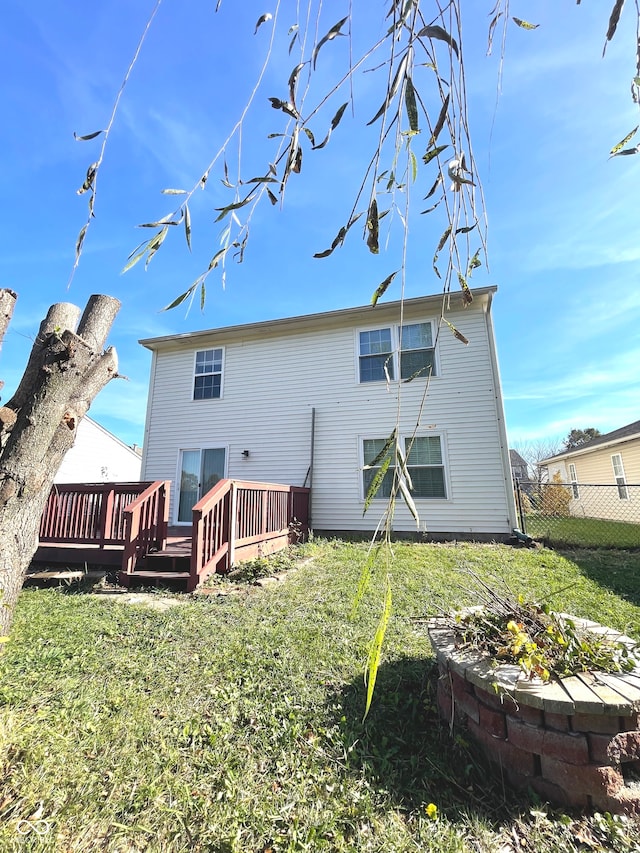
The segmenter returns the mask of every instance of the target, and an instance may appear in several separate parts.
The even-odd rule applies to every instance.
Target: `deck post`
[[[100,526],[99,537],[99,543],[100,547],[104,547],[106,539],[111,538],[110,536],[113,518],[114,500],[114,484],[105,484],[99,522]]]
[[[231,494],[229,518],[229,540],[228,563],[228,569],[231,569],[235,563],[235,548],[236,544],[238,523],[237,502],[238,489],[235,481],[231,481]]]

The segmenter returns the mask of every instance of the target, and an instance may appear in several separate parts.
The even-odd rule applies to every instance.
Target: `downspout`
[[[510,461],[502,392],[497,357],[497,351],[491,313],[492,293],[488,293],[487,298],[487,307],[485,315],[495,393],[496,416],[500,441],[506,502],[509,516],[509,533],[518,526],[514,492],[512,482]]]
[[[313,493],[312,485],[313,477],[313,466],[315,442],[315,416],[316,412],[315,407],[312,407],[311,412],[311,426],[310,449],[310,454],[309,465],[303,486],[307,486],[308,482],[309,491],[308,516],[307,525],[310,530],[311,528],[312,509],[311,505]]]

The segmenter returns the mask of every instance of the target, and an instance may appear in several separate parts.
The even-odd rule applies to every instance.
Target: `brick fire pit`
[[[440,673],[437,693],[440,716],[451,725],[456,720],[464,724],[489,759],[515,788],[531,788],[544,799],[556,805],[640,815],[640,668],[625,674],[582,673],[543,684],[539,680],[528,681],[517,665],[493,666],[486,658],[456,649],[454,633],[443,619],[431,619],[428,628],[431,643],[436,654]],[[618,632],[589,621],[571,617],[576,625],[634,647],[636,642]]]

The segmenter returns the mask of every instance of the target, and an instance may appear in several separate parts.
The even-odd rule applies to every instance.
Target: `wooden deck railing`
[[[228,480],[218,482],[211,491],[200,500],[193,509],[191,580],[192,587],[209,574],[228,571],[235,563],[263,554],[272,553],[304,536],[307,532],[309,501],[309,489],[278,484]]]
[[[131,483],[63,484],[53,485],[41,520],[39,536],[40,543],[69,543],[95,546],[101,548],[112,545],[124,545],[126,537],[125,522],[125,508],[152,484],[146,482]]]
[[[124,509],[125,529],[125,539],[122,563],[122,571],[129,573],[133,572],[139,560],[152,549],[159,551],[165,547],[167,538],[169,511],[170,481],[156,481],[150,485]]]

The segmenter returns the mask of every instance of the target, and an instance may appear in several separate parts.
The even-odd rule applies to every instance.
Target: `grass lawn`
[[[488,851],[507,853],[594,850],[638,851],[637,826],[602,815],[589,820],[560,814],[506,791],[471,751],[462,731],[452,740],[435,715],[432,656],[421,619],[442,606],[462,605],[474,600],[461,569],[470,568],[479,575],[499,574],[513,589],[538,597],[560,588],[553,606],[602,621],[640,638],[638,556],[619,552],[574,552],[561,555],[548,550],[515,550],[502,546],[397,544],[394,564],[394,608],[372,710],[364,724],[362,666],[379,613],[380,595],[366,595],[357,620],[348,618],[366,545],[319,541],[303,548],[313,559],[264,588],[246,584],[236,594],[178,598],[180,603],[163,611],[91,595],[29,588],[22,593],[11,637],[0,660],[0,851],[55,851],[271,853],[290,851],[378,851],[382,853]]]
[[[564,547],[568,545],[586,548],[614,548],[619,549],[640,548],[640,524],[635,524],[611,520],[592,518],[545,516],[534,514],[526,515],[527,533],[535,538],[542,538],[551,545]]]

